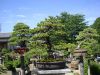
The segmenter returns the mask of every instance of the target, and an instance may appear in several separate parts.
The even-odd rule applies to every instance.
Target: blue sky
[[[88,25],[92,24],[97,17],[100,17],[100,0],[0,0],[0,18],[1,32],[11,32],[13,29],[13,27],[16,23],[21,22],[22,22],[28,25],[32,28],[36,27],[36,24],[45,18],[49,16],[54,16],[58,15],[62,12],[65,11],[72,14],[77,14],[77,13],[85,15],[85,18],[87,22],[88,20]]]

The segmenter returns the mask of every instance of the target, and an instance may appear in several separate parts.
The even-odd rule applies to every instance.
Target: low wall
[[[6,73],[2,73],[1,75],[12,75],[12,71],[7,71]]]
[[[0,74],[1,75],[19,75],[18,72],[6,71],[8,72]]]
[[[50,70],[44,70],[34,69],[31,73],[31,75],[74,75],[73,72],[72,73],[70,69],[62,69]]]

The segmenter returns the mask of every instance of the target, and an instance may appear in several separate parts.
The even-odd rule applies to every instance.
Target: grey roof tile
[[[11,33],[0,33],[0,38],[7,38],[11,36]]]

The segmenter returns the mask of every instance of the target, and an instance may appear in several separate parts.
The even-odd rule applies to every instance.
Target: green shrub
[[[96,62],[92,62],[90,66],[91,71],[90,69],[91,72],[91,75],[100,75],[100,64],[99,64]]]
[[[4,73],[8,70],[4,67],[6,66],[0,65],[0,74],[3,73]]]

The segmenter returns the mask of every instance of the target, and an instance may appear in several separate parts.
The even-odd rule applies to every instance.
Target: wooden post
[[[24,60],[24,56],[22,55],[20,56],[21,64],[21,75],[25,75],[25,71]]]
[[[84,67],[83,56],[80,56],[80,75],[84,75]]]

